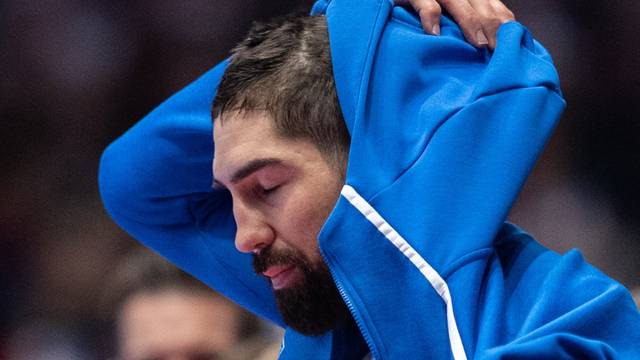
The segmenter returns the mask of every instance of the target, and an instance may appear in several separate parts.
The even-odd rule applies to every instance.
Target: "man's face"
[[[276,133],[271,118],[264,112],[226,113],[222,122],[217,118],[214,124],[214,136],[215,150],[213,167],[216,185],[229,189],[233,200],[233,212],[237,227],[235,243],[238,251],[254,253],[254,269],[260,274],[269,278],[280,310],[286,323],[300,332],[312,335],[324,332],[336,326],[347,317],[347,311],[331,279],[329,272],[320,255],[317,239],[318,233],[336,203],[343,183],[335,165],[331,166],[312,143],[303,139],[286,139]]]
[[[124,303],[118,314],[118,326],[119,350],[121,358],[129,360],[158,359],[218,359],[222,354],[231,352],[238,345],[239,339],[241,310],[234,304],[223,298],[208,292],[195,292],[179,289],[166,289],[135,294]]]

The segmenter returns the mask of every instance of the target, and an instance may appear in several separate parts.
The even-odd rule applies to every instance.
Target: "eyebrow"
[[[262,158],[260,159],[255,159],[251,161],[246,164],[232,174],[230,182],[234,184],[239,182],[245,178],[258,171],[268,166],[278,165],[282,163],[282,159],[272,158]],[[218,180],[214,178],[213,184],[213,188],[218,189],[226,189],[226,186]]]

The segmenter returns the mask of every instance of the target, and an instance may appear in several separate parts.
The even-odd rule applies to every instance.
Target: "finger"
[[[409,0],[410,3],[415,10],[418,14],[420,18],[422,26],[427,33],[434,35],[440,35],[440,24],[441,8],[436,0]]]
[[[439,4],[451,15],[462,30],[467,40],[476,47],[485,47],[489,45],[489,42],[483,28],[480,16],[476,10],[471,5],[468,0],[438,0]]]
[[[497,38],[497,32],[501,24],[514,20],[514,14],[499,0],[469,0],[471,5],[477,12],[480,16],[483,30],[489,42],[489,46],[491,49],[495,49]]]
[[[491,3],[492,3],[497,15],[499,16],[503,24],[509,21],[513,21],[515,20],[515,16],[514,14],[502,1],[498,0],[492,0]]]

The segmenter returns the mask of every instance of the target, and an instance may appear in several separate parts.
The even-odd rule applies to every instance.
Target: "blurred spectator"
[[[271,358],[276,358],[279,344],[270,343],[261,331],[261,323],[256,318],[189,275],[176,268],[160,257],[144,249],[139,249],[127,255],[116,267],[106,286],[104,309],[111,314],[116,338],[117,358],[125,360],[155,359],[160,360],[246,360],[258,358],[270,344]]]

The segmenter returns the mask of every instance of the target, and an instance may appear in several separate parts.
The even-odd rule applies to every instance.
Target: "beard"
[[[285,323],[293,329],[305,335],[317,336],[341,326],[350,318],[350,314],[332,279],[328,268],[324,262],[313,264],[302,252],[295,250],[277,250],[267,247],[253,257],[253,266],[256,273],[261,274],[273,265],[292,265],[301,270],[303,277],[302,281],[290,287],[273,290],[278,308]]]

